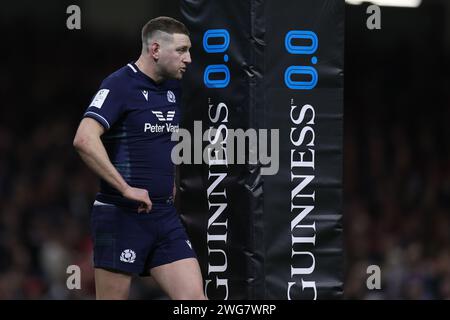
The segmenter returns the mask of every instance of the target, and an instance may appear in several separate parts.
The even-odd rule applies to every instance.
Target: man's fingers
[[[145,203],[141,203],[139,207],[138,208],[138,213],[149,213],[151,210],[151,205],[150,207],[146,204]]]
[[[138,213],[149,213],[152,209],[152,203],[149,197],[148,191],[144,189],[142,189],[130,187],[129,191],[125,196],[125,197],[133,200],[139,202],[139,203],[138,210],[137,208]]]
[[[138,209],[138,213],[149,213],[152,209],[152,203],[148,196],[147,195],[147,199],[146,199],[142,202],[141,203]]]
[[[147,212],[151,211],[152,209],[152,203],[149,197],[148,193],[147,191],[145,202],[146,206],[148,210]]]

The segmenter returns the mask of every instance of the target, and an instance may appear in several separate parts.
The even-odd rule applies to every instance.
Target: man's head
[[[156,73],[163,78],[170,78],[181,79],[185,71],[187,66],[191,62],[190,51],[191,43],[189,37],[189,32],[183,23],[169,17],[159,17],[149,21],[142,29],[142,55],[148,59],[154,64]]]

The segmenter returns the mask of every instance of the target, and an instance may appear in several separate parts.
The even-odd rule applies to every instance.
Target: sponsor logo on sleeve
[[[108,95],[110,90],[108,89],[102,89],[98,91],[96,95],[93,99],[90,105],[90,107],[95,107],[100,109],[102,106],[105,100]]]

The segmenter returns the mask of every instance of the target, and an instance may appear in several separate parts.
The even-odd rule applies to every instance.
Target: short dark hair
[[[184,34],[188,36],[190,35],[188,30],[185,25],[181,22],[173,18],[164,16],[160,16],[149,21],[143,26],[141,35],[143,47],[147,49],[148,43],[148,39],[152,37],[156,31],[160,31],[173,35],[171,34],[177,33]]]

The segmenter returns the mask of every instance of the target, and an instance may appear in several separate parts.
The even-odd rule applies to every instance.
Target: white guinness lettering
[[[208,216],[207,237],[208,261],[208,277],[205,281],[205,295],[208,296],[208,292],[215,291],[215,297],[220,296],[226,301],[228,298],[228,280],[225,274],[228,268],[227,239],[228,222],[227,211],[228,204],[226,187],[222,183],[227,176],[226,139],[228,131],[226,124],[228,121],[228,107],[223,103],[219,103],[216,108],[213,104],[209,104],[209,119],[213,124],[217,124],[220,118],[221,120],[218,130],[209,129],[208,139],[210,144],[215,144],[219,143],[222,152],[213,147],[208,147],[206,150],[208,157],[208,183],[207,194],[209,214]],[[208,286],[212,281],[214,285]],[[218,141],[222,136],[222,141]]]
[[[309,185],[315,179],[315,133],[314,129],[315,111],[313,106],[307,104],[299,108],[292,103],[290,114],[291,124],[290,139],[292,147],[290,151],[291,175],[291,212],[292,216],[291,221],[291,278],[293,281],[288,281],[287,294],[288,299],[291,300],[295,287],[301,286],[302,292],[308,289],[312,289],[313,293],[313,300],[317,299],[316,281],[305,281],[303,277],[314,273],[316,259],[312,250],[316,243],[316,227],[314,219],[312,215],[315,207],[315,190]]]

